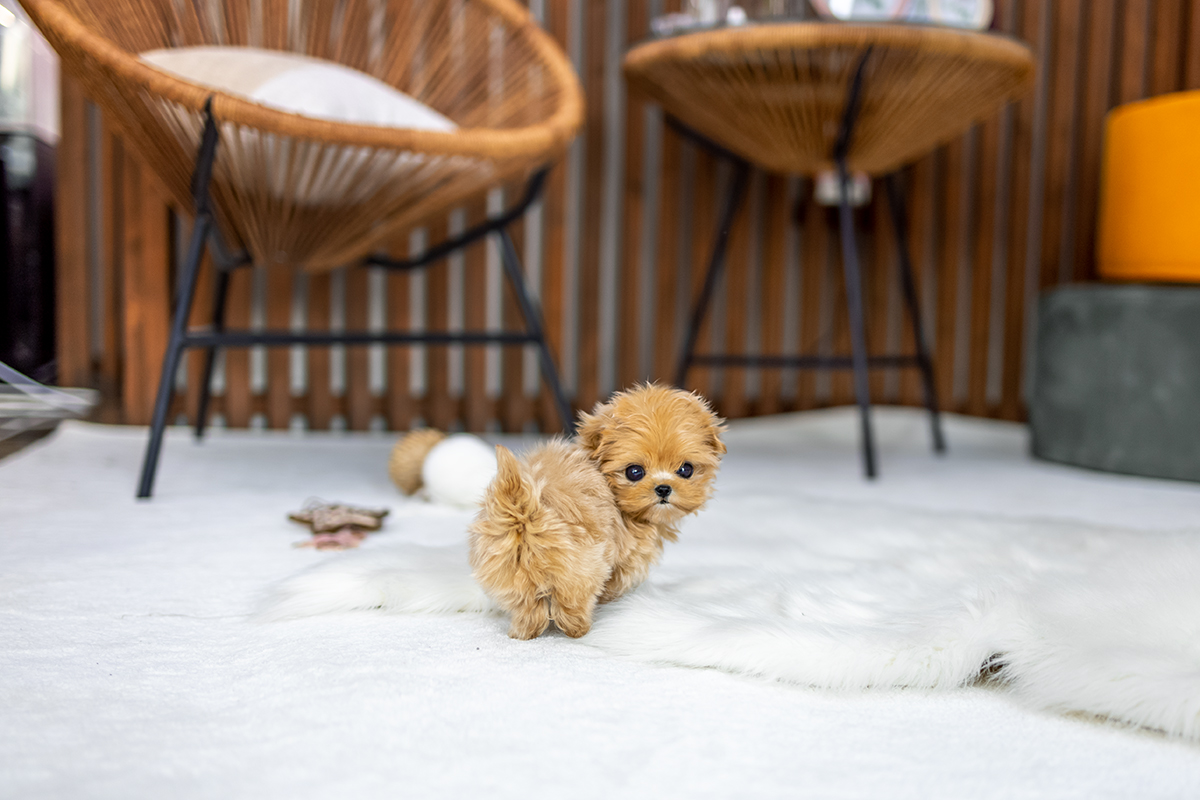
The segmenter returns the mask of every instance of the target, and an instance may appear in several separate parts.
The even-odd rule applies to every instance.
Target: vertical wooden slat
[[[124,171],[125,228],[123,253],[124,341],[124,371],[123,402],[126,422],[142,425],[150,423],[168,336],[171,297],[169,212],[165,198],[165,189],[140,161],[127,156]]]
[[[99,185],[94,188],[99,197],[99,227],[97,263],[102,321],[101,350],[99,365],[99,380],[102,391],[115,397],[121,382],[122,358],[121,346],[123,326],[123,307],[121,271],[123,244],[123,146],[109,119],[102,117],[100,138]],[[70,138],[70,134],[64,134],[64,140]]]
[[[679,335],[680,325],[676,319],[676,293],[680,255],[679,250],[679,223],[681,207],[680,188],[683,177],[681,169],[682,141],[674,131],[665,129],[661,144],[662,148],[658,213],[659,230],[656,242],[656,292],[654,370],[656,379],[668,383],[673,382],[680,346]]]
[[[1084,6],[1087,20],[1085,39],[1087,56],[1081,81],[1084,93],[1079,130],[1079,180],[1076,197],[1078,213],[1075,235],[1073,275],[1075,280],[1084,280],[1095,276],[1094,257],[1097,207],[1100,182],[1101,145],[1103,138],[1104,118],[1109,108],[1112,94],[1113,53],[1117,8],[1116,0],[1094,0]]]
[[[839,209],[823,209],[823,215],[830,226],[828,234],[831,253],[821,262],[824,278],[821,297],[824,310],[823,346],[827,355],[843,355],[851,353],[851,337],[845,275],[845,252],[842,245]],[[848,370],[834,370],[817,376],[817,402],[821,405],[844,405],[854,403],[856,399],[852,372]],[[852,210],[855,221],[855,234],[859,242],[860,282],[865,275],[862,247],[861,212]],[[864,313],[866,308],[864,297]]]
[[[90,314],[91,304],[88,257],[88,224],[89,170],[86,103],[80,84],[70,76],[63,75],[60,99],[61,125],[72,134],[64,136],[57,151],[56,220],[56,303],[57,307],[56,350],[58,383],[69,386],[90,386],[92,381]]]
[[[746,347],[746,310],[749,287],[751,232],[750,204],[756,173],[752,173],[741,211],[735,217],[730,231],[728,255],[725,273],[725,343],[714,343],[714,348],[730,353],[743,353]],[[744,367],[730,367],[722,371],[721,412],[730,417],[740,417],[745,415],[748,407],[747,403]]]
[[[1125,0],[1124,17],[1119,27],[1121,38],[1120,60],[1121,64],[1121,74],[1117,87],[1118,93],[1117,103],[1125,103],[1140,99],[1146,95],[1149,86],[1148,61],[1147,55],[1151,44],[1147,40],[1152,18],[1150,14],[1151,0]]]
[[[932,347],[938,370],[936,375],[938,396],[946,408],[953,408],[956,331],[956,298],[962,215],[963,210],[958,203],[958,191],[964,167],[963,142],[958,139],[943,148],[939,155],[941,168],[939,186],[940,233],[937,245],[937,292],[936,317],[932,326],[934,340]]]
[[[761,333],[762,353],[778,355],[783,353],[786,272],[794,266],[786,263],[786,242],[791,210],[788,205],[788,182],[784,176],[772,175],[767,178],[763,243],[763,262],[761,286]],[[766,414],[776,413],[781,407],[782,370],[770,369],[762,371],[758,413]]]
[[[457,418],[458,414],[450,392],[449,377],[449,357],[448,348],[443,346],[428,347],[426,359],[427,368],[425,417],[431,426],[444,430],[448,429]],[[449,330],[449,263],[445,258],[429,266],[426,272],[427,288],[426,321],[429,330],[443,332]],[[428,244],[435,245],[447,238],[449,230],[446,218],[440,216],[429,228]]]
[[[620,288],[616,324],[618,347],[617,372],[617,388],[627,387],[640,378],[639,360],[642,338],[650,333],[640,331],[641,308],[645,299],[641,295],[641,272],[640,255],[643,238],[642,223],[645,204],[643,180],[645,142],[644,137],[646,100],[636,89],[629,87],[625,106],[625,166],[623,180],[624,208],[623,253],[618,265]],[[649,27],[649,0],[627,0],[625,42],[635,42],[645,36]]]
[[[211,258],[206,254],[201,264],[195,299],[189,317],[189,325],[193,327],[210,325],[212,319],[213,307],[213,266]],[[205,369],[206,355],[204,350],[197,349],[186,352],[186,388],[185,405],[187,418],[194,425],[197,419],[201,386]],[[184,226],[186,237],[191,237],[191,222]]]
[[[997,156],[999,145],[999,119],[993,118],[979,127],[977,183],[973,192],[975,203],[974,218],[975,238],[973,251],[967,269],[971,270],[971,317],[970,321],[966,413],[979,416],[989,413],[987,398],[988,360],[990,349],[990,308],[995,237],[995,201],[997,178]]]
[[[253,412],[253,401],[250,383],[249,350],[245,348],[231,348],[224,351],[224,382],[223,405],[226,426],[239,428],[248,426]],[[230,328],[243,329],[249,326],[252,310],[252,272],[248,269],[239,269],[231,274],[227,310],[227,323]]]
[[[266,418],[268,426],[275,429],[283,429],[289,427],[291,416],[291,394],[289,349],[285,347],[269,347],[267,352]],[[279,266],[274,266],[266,269],[266,327],[275,330],[287,330],[290,326],[293,300],[292,271]]]
[[[308,395],[307,412],[309,428],[319,430],[328,429],[334,416],[334,407],[331,383],[331,355],[329,347],[308,347],[307,352],[307,389]],[[331,276],[327,273],[314,274],[307,276],[307,329],[315,331],[329,330],[331,321]]]
[[[1186,23],[1180,26],[1185,30],[1186,42],[1184,55],[1183,78],[1183,88],[1188,90],[1200,88],[1200,0],[1189,0],[1185,7],[1186,13]]]
[[[386,351],[386,370],[385,411],[389,429],[396,431],[410,430],[416,415],[416,409],[410,386],[411,348],[391,345]],[[410,304],[412,275],[399,271],[392,271],[386,277],[387,297],[387,326],[390,330],[405,331],[411,328]],[[397,242],[389,249],[392,257],[403,258],[408,256],[408,243],[406,239]]]
[[[1041,289],[1056,284],[1063,269],[1061,262],[1064,218],[1070,216],[1070,206],[1074,199],[1070,194],[1069,173],[1076,104],[1076,86],[1081,7],[1081,0],[1060,0],[1055,7],[1057,13],[1054,17],[1052,80],[1050,84],[1049,113],[1046,149],[1040,271]]]
[[[690,322],[691,310],[699,297],[704,283],[712,250],[712,243],[716,229],[717,209],[716,160],[709,150],[697,148],[694,172],[694,180],[692,198],[692,232],[693,236],[687,309],[688,318],[683,321],[686,337],[686,327]],[[715,314],[720,313],[720,304],[715,301],[722,294],[724,282],[719,281],[714,294],[714,301],[710,306],[700,330],[695,349],[697,353],[713,352],[711,336]],[[686,387],[691,390],[708,394],[711,371],[707,367],[695,366],[688,373]]]
[[[800,340],[800,353],[811,354],[819,343],[822,335],[821,324],[821,296],[828,258],[829,234],[830,227],[826,209],[813,201],[811,182],[806,182],[803,195],[804,209],[801,251]],[[799,370],[797,374],[797,409],[813,408],[817,404],[815,373],[810,370]]]
[[[566,223],[565,218],[567,166],[560,160],[549,173],[542,203],[543,249],[541,307],[549,349],[560,371],[562,367],[564,315]],[[559,46],[565,49],[569,30],[569,0],[546,0],[546,28]],[[558,416],[553,397],[543,377],[538,408],[541,431],[561,430],[563,423]]]
[[[867,320],[868,351],[872,354],[883,354],[888,352],[888,298],[895,289],[895,278],[892,267],[895,253],[895,243],[888,217],[887,199],[884,185],[878,181],[874,187],[872,202],[863,212],[862,219],[868,234],[869,246],[863,255],[864,271],[864,284],[868,287]],[[870,390],[873,403],[883,401],[887,375],[884,370],[873,370],[870,376]]]
[[[1184,43],[1180,30],[1187,31],[1182,24],[1185,17],[1184,10],[1184,0],[1156,0],[1153,6],[1152,29],[1150,40],[1152,44],[1152,67],[1149,79],[1149,94],[1156,95],[1176,91],[1182,86]]]
[[[935,189],[936,155],[930,155],[918,161],[911,170],[909,184],[907,188],[908,234],[915,289],[924,324],[925,344],[934,360],[935,378],[953,366],[936,360],[936,330],[928,314],[929,308],[930,285],[936,286],[936,269],[934,258],[936,247],[934,236],[935,216]],[[900,389],[900,401],[910,406],[923,403],[924,394],[921,378],[916,370],[906,370],[901,374]],[[907,311],[902,330],[902,350],[915,353],[916,345]],[[939,392],[938,401],[944,404],[949,398]]]
[[[352,346],[346,348],[346,416],[348,428],[352,430],[369,430],[374,408],[371,394],[369,368],[369,351],[367,346]],[[366,330],[369,326],[369,271],[363,268],[351,268],[346,271],[345,314],[347,330]]]
[[[589,409],[599,398],[599,329],[600,261],[605,163],[604,132],[604,99],[606,15],[609,7],[608,0],[588,0],[586,4],[584,84],[587,90],[585,125],[585,165],[583,183],[583,208],[579,279],[579,337],[577,405]]]
[[[1027,247],[1029,194],[1032,186],[1031,165],[1036,97],[1032,93],[1018,102],[1015,109],[1011,166],[1012,170],[1010,201],[1005,323],[1003,356],[1001,416],[1007,419],[1020,419],[1022,414],[1021,384],[1024,366],[1025,300],[1025,256]],[[1026,41],[1037,42],[1044,12],[1041,3],[1029,2],[1022,5],[1019,26],[1019,37]],[[1037,67],[1039,74],[1049,67],[1039,58]]]
[[[487,253],[484,242],[468,247],[463,253],[464,267],[464,329],[469,330],[484,330],[487,326]],[[489,414],[486,379],[486,351],[482,346],[465,347],[464,358],[464,404],[465,424],[468,431],[483,431],[487,427]],[[466,226],[470,227],[482,221],[487,211],[485,199],[481,197],[467,208]]]
[[[503,428],[507,431],[522,432],[531,418],[532,409],[524,390],[524,360],[522,348],[505,346],[502,351],[502,381],[501,416]],[[508,329],[521,329],[525,324],[517,303],[515,291],[506,279],[502,286],[502,322]],[[526,247],[526,226],[524,220],[519,220],[508,228],[517,253],[524,254]],[[519,195],[524,187],[510,186],[505,196],[511,198]],[[534,289],[530,283],[530,275],[523,265],[528,290],[532,293]]]

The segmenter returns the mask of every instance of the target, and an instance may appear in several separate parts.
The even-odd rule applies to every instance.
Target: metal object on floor
[[[405,331],[358,331],[297,333],[289,331],[227,331],[224,326],[230,271],[252,265],[252,260],[247,254],[230,254],[222,244],[214,224],[209,187],[218,143],[218,129],[210,101],[205,109],[206,121],[192,179],[195,220],[181,279],[157,393],[150,434],[138,486],[138,498],[151,497],[174,386],[174,377],[185,349],[206,348],[207,354],[196,423],[196,437],[203,437],[210,400],[212,374],[217,347],[356,344],[379,343],[410,345],[536,345],[539,349],[542,377],[550,389],[565,432],[573,432],[573,417],[542,327],[540,310],[529,293],[520,260],[506,227],[521,217],[539,196],[548,170],[542,169],[533,175],[521,200],[507,211],[433,247],[414,259],[396,260],[375,256],[365,258],[365,265],[398,270],[413,270],[431,266],[446,256],[488,236],[498,237],[505,274],[512,286],[525,323],[524,331],[413,332]],[[211,330],[189,330],[187,321],[193,305],[202,256],[211,243],[217,270]]]
[[[860,56],[846,97],[839,131],[831,156],[838,169],[841,184],[839,222],[851,342],[851,356],[766,356],[743,354],[696,354],[699,333],[724,263],[733,220],[744,198],[750,164],[674,119],[671,124],[692,140],[733,161],[736,170],[716,232],[704,286],[694,308],[676,374],[676,385],[683,386],[689,369],[696,365],[810,369],[852,369],[854,378],[855,397],[860,413],[862,460],[865,477],[872,479],[878,476],[878,464],[871,415],[869,372],[870,368],[916,367],[921,372],[926,404],[930,416],[934,451],[942,454],[946,449],[937,400],[932,363],[924,335],[908,249],[903,201],[892,173],[888,178],[889,204],[897,233],[902,289],[913,332],[916,354],[868,356],[865,325],[863,287],[850,194],[850,175],[847,160],[860,107],[865,68],[873,50],[869,46]]]

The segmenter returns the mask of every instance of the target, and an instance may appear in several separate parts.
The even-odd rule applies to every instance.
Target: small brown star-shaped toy
[[[313,547],[319,550],[339,550],[357,547],[369,531],[376,531],[382,526],[383,518],[390,512],[386,509],[369,509],[353,507],[344,504],[315,501],[308,504],[302,511],[289,514],[289,519],[309,526],[313,534],[312,539],[297,543],[297,547]]]

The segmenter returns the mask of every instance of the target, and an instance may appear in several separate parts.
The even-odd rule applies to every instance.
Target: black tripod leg
[[[873,478],[877,475],[876,458],[870,412],[870,391],[864,316],[863,289],[854,228],[853,213],[849,203],[850,177],[844,160],[838,160],[841,188],[839,217],[848,311],[850,326],[855,393],[860,411],[864,470],[866,477]]]
[[[542,376],[551,390],[564,431],[569,434],[575,433],[575,419],[563,388],[555,362],[550,352],[543,327],[540,311],[528,293],[520,260],[514,244],[506,228],[499,232],[501,247],[501,259],[507,276],[513,288],[528,333],[535,339],[538,346]]]
[[[158,388],[150,435],[140,477],[137,497],[149,498],[152,494],[155,475],[174,385],[174,380],[184,346],[189,314],[194,297],[200,263],[210,223],[208,214],[200,214],[196,220],[183,273],[183,282],[180,288]]]
[[[724,265],[732,223],[742,203],[748,182],[749,166],[743,160],[735,162],[735,172],[718,225],[707,273],[700,297],[696,301],[675,376],[675,385],[682,388],[692,361],[698,337],[720,273]]]
[[[208,412],[211,396],[211,385],[217,351],[216,346],[207,348],[205,366],[202,377],[195,427],[195,436],[198,441],[203,438],[208,418]],[[212,328],[215,333],[220,333],[224,328],[225,315],[230,276],[227,270],[223,269],[217,272],[213,307]]]
[[[917,354],[918,364],[922,377],[925,401],[930,415],[934,450],[938,453],[944,453],[946,449],[936,392],[932,362],[926,343],[914,278],[907,235],[907,222],[903,198],[894,173],[886,177],[889,205],[899,251],[902,289],[910,321]]]

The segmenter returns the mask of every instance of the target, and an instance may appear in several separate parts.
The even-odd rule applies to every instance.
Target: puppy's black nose
[[[669,485],[661,484],[655,487],[655,492],[660,498],[665,499],[671,494],[672,490]]]

